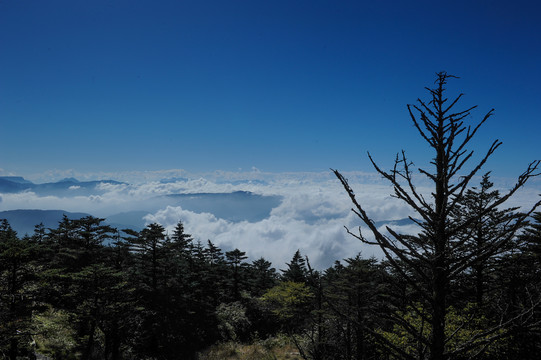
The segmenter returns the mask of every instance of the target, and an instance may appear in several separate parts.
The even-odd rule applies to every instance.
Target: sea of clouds
[[[84,196],[40,196],[30,191],[13,194],[1,194],[0,210],[27,209],[59,209],[71,212],[85,212],[102,218],[123,212],[146,209],[145,223],[161,223],[170,234],[178,222],[182,221],[187,232],[204,244],[210,240],[225,251],[237,248],[246,252],[251,261],[262,257],[272,262],[274,267],[283,270],[297,249],[307,256],[315,268],[323,269],[332,265],[335,261],[354,256],[360,252],[364,257],[382,256],[378,249],[362,243],[347,233],[346,227],[357,233],[361,222],[351,210],[352,204],[346,192],[331,171],[314,173],[266,173],[253,169],[247,172],[226,172],[220,171],[203,174],[190,174],[182,170],[146,172],[83,174],[73,172],[48,174],[28,178],[35,182],[73,176],[80,180],[111,179],[122,181],[121,184],[100,184],[96,195]],[[164,202],[164,196],[174,194],[229,193],[241,191],[263,196],[278,196],[281,200],[269,211],[269,215],[263,219],[232,221],[216,216],[211,209],[204,212],[192,211],[176,204]],[[387,221],[403,219],[415,215],[407,205],[390,196],[392,188],[375,173],[350,172],[345,174],[360,201],[374,221]],[[523,188],[508,206],[528,206],[539,198],[537,186]],[[429,184],[421,181],[417,189],[426,194],[430,194]],[[411,233],[417,231],[413,225],[398,226],[399,231]],[[371,237],[368,231],[364,230],[362,234]]]

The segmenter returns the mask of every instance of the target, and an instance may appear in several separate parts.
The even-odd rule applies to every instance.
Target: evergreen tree
[[[473,278],[471,282],[474,290],[474,300],[479,308],[485,304],[489,284],[488,271],[493,268],[494,262],[498,260],[498,256],[514,248],[513,238],[509,237],[507,226],[519,215],[515,214],[516,208],[502,210],[493,207],[490,211],[485,210],[492,204],[499,201],[501,197],[499,191],[492,189],[493,184],[489,179],[490,172],[482,176],[480,186],[467,189],[464,195],[459,201],[454,210],[453,219],[456,223],[463,223],[468,222],[469,226],[463,228],[461,232],[457,234],[454,240],[454,247],[455,257],[466,257],[471,259],[471,267],[467,270],[466,279],[470,273]],[[460,299],[463,301],[468,299]]]
[[[200,270],[201,277],[200,281],[206,295],[209,299],[214,309],[222,302],[224,302],[228,296],[227,285],[230,280],[227,277],[227,269],[226,260],[223,251],[209,240],[207,242],[207,247],[201,250],[204,261],[204,268]]]
[[[289,281],[303,283],[307,281],[308,272],[308,268],[307,268],[305,259],[301,256],[300,250],[297,250],[294,255],[290,263],[287,263],[288,269],[282,270],[281,281]]]
[[[253,261],[250,267],[250,285],[252,294],[257,297],[261,296],[266,291],[276,285],[278,277],[277,273],[275,268],[273,268],[271,262],[268,261],[261,257],[257,260]]]
[[[163,307],[165,279],[165,258],[163,248],[166,239],[165,230],[160,224],[152,223],[143,229],[136,238],[130,237],[131,249],[135,257],[131,272],[136,291],[136,301],[138,309],[136,315],[136,327],[133,331],[138,335],[132,341],[133,347],[139,352],[148,356],[159,356],[161,352],[161,334],[162,328],[161,323],[164,319]]]
[[[130,328],[133,311],[136,305],[134,293],[136,288],[129,280],[129,268],[132,262],[128,244],[122,240],[118,232],[113,235],[113,243],[103,249],[103,266],[100,268],[102,280],[100,281],[102,293],[100,315],[98,326],[104,335],[103,354],[103,358],[109,360],[118,360],[123,358],[122,353],[122,347],[126,345],[130,337],[132,337]]]
[[[121,275],[108,260],[104,243],[113,241],[116,230],[109,226],[103,224],[104,219],[89,216],[72,220],[64,216],[57,229],[51,229],[48,245],[52,246],[54,255],[44,278],[53,284],[54,297],[47,297],[48,301],[67,311],[72,318],[72,323],[77,335],[77,347],[82,359],[93,359],[101,356],[103,344],[96,342],[96,337],[103,320],[107,318],[111,300],[123,289],[118,289],[119,284],[123,284]]]
[[[46,230],[43,223],[42,222],[39,224],[34,226],[34,232],[31,238],[32,238],[32,240],[39,244],[41,244],[45,239],[46,234]]]
[[[414,127],[433,150],[432,171],[419,168],[420,174],[427,177],[434,187],[429,199],[415,187],[411,163],[404,151],[396,158],[394,167],[388,171],[382,170],[369,155],[371,161],[377,172],[392,184],[395,197],[405,202],[417,214],[411,218],[419,227],[420,232],[418,236],[400,234],[388,227],[386,234],[376,227],[359,201],[343,175],[334,171],[352,200],[355,212],[373,234],[374,240],[367,239],[361,234],[352,234],[365,243],[376,245],[381,249],[389,263],[416,294],[415,298],[421,299],[422,309],[418,313],[430,327],[430,331],[424,332],[412,326],[406,328],[415,339],[426,346],[428,359],[442,360],[471,353],[475,349],[481,349],[494,339],[501,337],[499,331],[513,322],[515,317],[504,319],[451,348],[446,328],[449,300],[455,290],[453,285],[458,276],[482,259],[486,259],[497,253],[511,241],[526,219],[541,202],[536,203],[531,210],[517,217],[505,227],[505,232],[490,246],[483,246],[472,256],[460,256],[465,243],[458,237],[478,219],[474,217],[459,221],[453,220],[452,215],[466,192],[472,179],[501,144],[498,140],[494,141],[485,154],[468,172],[463,169],[474,154],[466,148],[481,126],[492,114],[492,110],[474,127],[463,124],[474,107],[463,110],[454,110],[462,94],[449,103],[446,94],[447,80],[454,77],[442,71],[437,76],[435,89],[426,88],[430,94],[430,102],[418,100],[418,105],[407,105]],[[533,161],[508,193],[492,201],[484,207],[483,215],[497,209],[506,201],[536,173],[540,161]],[[400,357],[411,358],[415,355],[400,349],[392,348]],[[403,324],[409,320],[402,316]],[[418,309],[413,303],[411,309]]]
[[[193,246],[193,240],[191,235],[185,232],[183,222],[179,221],[176,226],[172,235],[169,240],[170,244],[174,251],[178,256],[188,257]]]
[[[346,266],[338,262],[325,272],[325,296],[327,300],[329,319],[329,337],[333,344],[336,352],[340,353],[342,359],[366,359],[373,358],[378,349],[374,337],[379,336],[378,332],[388,321],[388,317],[392,312],[384,298],[389,296],[389,290],[382,267],[374,258],[364,259],[357,255],[357,257],[345,259]]]
[[[507,341],[506,355],[510,358],[518,358],[526,360],[536,359],[541,351],[541,332],[539,328],[541,321],[541,302],[537,299],[541,298],[541,212],[534,212],[531,217],[530,222],[523,230],[518,239],[519,247],[505,254],[501,265],[493,269],[492,275],[498,286],[500,301],[495,302],[498,307],[503,307],[507,313],[520,316],[525,308],[530,308],[533,302],[537,305],[532,312],[527,314],[531,323],[538,325],[534,327],[517,325],[512,333],[512,338]]]
[[[231,291],[231,300],[236,301],[240,300],[240,292],[245,286],[246,269],[248,264],[243,261],[247,259],[246,253],[239,250],[239,249],[235,249],[225,253],[226,259],[226,263],[229,267],[229,271],[231,275],[228,280]]]
[[[532,214],[531,221],[520,236],[523,251],[528,257],[530,264],[529,268],[532,270],[532,278],[541,279],[539,275],[541,272],[541,212],[536,212]]]
[[[31,243],[29,239],[19,240],[16,232],[4,218],[0,223],[0,350],[6,358],[14,360],[23,355],[29,356],[29,346],[32,332],[31,320],[32,312],[35,306],[35,291],[33,285],[37,279],[33,259],[37,253],[35,245]]]

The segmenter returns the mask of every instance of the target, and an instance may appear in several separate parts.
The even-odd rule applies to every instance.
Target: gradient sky
[[[541,158],[538,136],[541,132],[541,4],[536,1],[245,1],[148,1],[0,0],[0,174],[27,175],[52,169],[86,171],[113,171],[179,169],[195,171],[260,169],[264,171],[325,171],[329,168],[369,171],[366,150],[389,167],[395,153],[405,148],[413,161],[428,159],[427,147],[414,132],[405,105],[426,96],[425,86],[432,86],[437,71],[445,70],[462,78],[449,83],[450,94],[466,93],[462,106],[479,105],[472,119],[479,119],[494,106],[495,114],[472,144],[481,153],[495,137],[505,143],[486,166],[500,176],[517,176],[531,160]]]

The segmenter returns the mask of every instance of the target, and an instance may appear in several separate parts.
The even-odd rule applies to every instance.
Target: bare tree
[[[452,214],[465,194],[472,179],[501,144],[500,140],[495,140],[481,158],[470,167],[469,163],[474,153],[466,148],[481,126],[494,113],[491,109],[475,126],[466,125],[465,121],[476,106],[458,111],[454,108],[464,94],[458,95],[450,104],[445,96],[447,80],[456,76],[441,72],[436,75],[435,88],[426,88],[432,97],[428,102],[418,99],[416,104],[407,106],[409,113],[415,127],[434,152],[430,170],[418,168],[419,174],[428,178],[434,189],[429,197],[417,190],[414,183],[413,166],[403,151],[397,155],[393,168],[387,172],[380,168],[369,153],[369,158],[376,171],[392,184],[394,191],[393,196],[403,201],[415,211],[416,215],[409,218],[419,226],[419,234],[414,236],[401,234],[388,227],[386,233],[378,230],[342,174],[333,170],[353,202],[353,211],[366,225],[374,236],[374,240],[366,238],[359,227],[359,233],[348,232],[364,243],[379,246],[390,264],[412,289],[424,308],[417,314],[432,327],[429,335],[410,326],[405,326],[424,348],[420,353],[432,360],[441,360],[485,346],[494,338],[502,336],[501,328],[517,319],[509,319],[474,336],[459,346],[451,348],[447,345],[450,336],[445,333],[448,298],[452,291],[452,281],[465,270],[497,253],[513,239],[527,218],[541,203],[537,202],[530,210],[510,219],[502,228],[503,233],[479,247],[470,249],[470,242],[461,240],[460,235],[469,229],[477,218],[453,219]],[[515,185],[505,194],[486,203],[482,212],[489,214],[503,204],[532,177],[536,176],[540,161],[536,160],[530,163],[527,169],[519,176]],[[410,358],[415,357],[400,352],[401,357]]]

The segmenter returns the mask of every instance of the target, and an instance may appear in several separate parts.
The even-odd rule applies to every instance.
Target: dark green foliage
[[[453,220],[459,224],[466,224],[453,239],[455,257],[468,257],[472,259],[470,267],[466,269],[458,281],[463,281],[464,290],[469,289],[469,293],[461,293],[459,299],[455,299],[463,304],[474,301],[480,308],[486,304],[486,300],[492,298],[497,287],[490,275],[490,270],[496,266],[502,255],[516,248],[513,236],[509,236],[513,223],[521,217],[516,213],[517,208],[512,208],[501,210],[491,206],[501,199],[499,191],[492,189],[493,184],[489,179],[489,172],[483,176],[479,187],[473,187],[467,190],[454,209]]]
[[[332,326],[329,330],[329,335],[338,346],[338,351],[342,354],[341,358],[348,359],[361,359],[366,358],[371,354],[375,354],[377,348],[374,339],[374,330],[385,325],[389,309],[385,305],[389,302],[385,298],[389,291],[385,281],[386,275],[382,266],[378,264],[377,259],[363,259],[358,255],[354,258],[345,259],[346,266],[336,262],[334,267],[328,269],[325,275],[325,294],[332,318]]]
[[[238,249],[224,252],[209,240],[205,246],[193,240],[179,221],[171,237],[160,224],[150,224],[140,232],[125,229],[120,232],[103,224],[103,219],[87,217],[77,220],[63,219],[55,230],[37,226],[34,235],[19,239],[6,221],[0,222],[0,349],[5,358],[18,359],[32,358],[33,350],[57,359],[196,359],[196,354],[211,345],[223,341],[252,342],[286,333],[296,346],[302,358],[308,360],[425,359],[427,346],[411,335],[417,330],[426,331],[427,316],[418,293],[390,263],[356,256],[345,260],[322,272],[312,269],[310,262],[297,251],[280,278],[271,263],[261,258],[248,264],[246,254]],[[518,240],[513,238],[503,252],[496,252],[478,262],[483,264],[483,297],[489,305],[477,306],[476,271],[469,266],[453,285],[454,291],[450,296],[454,303],[446,318],[447,331],[456,331],[456,339],[450,341],[448,346],[454,346],[469,337],[477,336],[476,323],[488,328],[497,320],[508,321],[517,316],[530,321],[520,321],[492,346],[479,353],[479,359],[535,359],[541,348],[540,330],[531,323],[541,323],[540,309],[530,307],[539,297],[541,265],[539,261],[541,229],[541,215],[536,212]],[[491,225],[482,232],[487,244],[497,238],[496,231],[505,219],[507,225],[514,222],[512,211],[493,211],[486,220],[471,223],[471,229]],[[472,219],[477,199],[487,194],[497,199],[486,176],[479,189],[469,189],[456,217]],[[464,254],[476,249],[475,231],[469,229],[459,233],[465,243]]]
[[[532,216],[531,222],[524,230],[520,237],[522,251],[527,261],[531,279],[537,279],[541,281],[541,216],[541,212],[535,212]]]
[[[511,334],[512,338],[506,343],[509,356],[514,356],[521,359],[536,359],[541,351],[541,305],[538,301],[541,297],[541,212],[536,212],[531,216],[531,221],[524,229],[517,240],[517,247],[503,256],[501,265],[493,269],[495,280],[499,286],[500,303],[505,305],[507,317],[522,313],[526,309],[530,309],[533,303],[537,305],[531,311],[526,314],[529,320],[528,324],[516,326]],[[531,327],[530,322],[536,325]]]
[[[31,320],[32,312],[35,306],[34,302],[35,292],[33,285],[36,280],[35,266],[32,260],[37,253],[36,245],[27,238],[19,240],[16,233],[5,219],[0,224],[0,349],[6,358],[14,359],[20,354],[28,353],[32,331]]]
[[[239,301],[241,297],[240,295],[241,289],[246,287],[247,278],[248,268],[248,264],[243,261],[247,259],[246,253],[236,249],[226,252],[226,263],[228,267],[230,274],[228,278],[228,286],[230,290],[231,301]]]
[[[249,270],[250,274],[249,277],[250,287],[253,295],[258,297],[262,295],[267,289],[271,288],[276,284],[278,277],[276,269],[272,268],[272,264],[268,261],[263,258],[260,258],[252,262]]]
[[[117,230],[101,223],[105,220],[88,216],[77,220],[64,218],[57,229],[50,232],[47,243],[53,253],[45,253],[46,258],[50,256],[43,279],[51,286],[44,300],[54,303],[69,314],[76,336],[77,349],[82,359],[93,359],[107,347],[107,353],[118,354],[120,345],[117,338],[121,337],[120,321],[127,311],[122,311],[123,305],[130,300],[125,299],[129,292],[125,277],[112,248],[104,245],[113,241]],[[103,340],[98,341],[97,336],[101,330]]]
[[[290,263],[287,263],[287,269],[282,270],[281,281],[301,282],[307,282],[308,270],[305,259],[301,256],[300,250],[297,250],[294,255]]]

